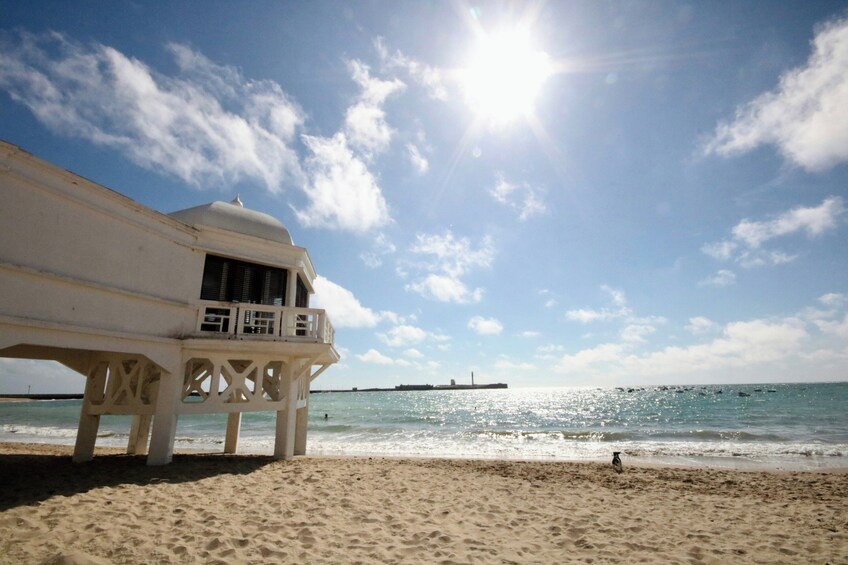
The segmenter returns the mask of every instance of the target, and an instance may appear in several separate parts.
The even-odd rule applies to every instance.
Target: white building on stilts
[[[243,207],[240,201],[216,202],[166,215],[147,208],[115,192],[41,160],[6,142],[0,144],[0,357],[55,360],[82,374],[86,380],[74,457],[75,462],[92,459],[101,415],[112,414],[132,415],[128,453],[146,454],[149,465],[167,464],[172,458],[177,420],[181,414],[228,413],[223,451],[236,453],[243,411],[276,411],[275,457],[285,459],[305,452],[310,382],[340,358],[334,346],[334,330],[324,310],[308,308],[315,272],[306,249],[294,245],[287,229],[272,216]]]

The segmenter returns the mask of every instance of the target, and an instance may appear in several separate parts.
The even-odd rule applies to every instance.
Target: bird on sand
[[[623,473],[623,468],[621,460],[619,456],[620,452],[614,452],[613,454],[612,465],[614,469],[617,473]]]

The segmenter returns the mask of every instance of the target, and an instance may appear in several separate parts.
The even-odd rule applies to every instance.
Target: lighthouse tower
[[[275,457],[288,458],[305,452],[310,382],[340,358],[334,346],[334,328],[323,310],[308,307],[316,274],[306,249],[296,246],[284,225],[272,216],[245,207],[238,197],[166,214],[147,208],[115,192],[40,160],[8,143],[0,142],[0,312],[0,356],[59,361],[85,377],[85,390],[73,460],[84,461],[92,459],[101,415],[132,415],[128,453],[147,453],[148,465],[167,464],[172,457],[177,419],[182,414],[228,413],[223,451],[236,453],[242,412],[276,411]]]

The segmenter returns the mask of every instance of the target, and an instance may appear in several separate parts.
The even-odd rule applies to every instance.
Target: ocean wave
[[[348,432],[357,429],[356,426],[350,425],[339,424],[337,425],[322,425],[319,427],[310,428],[310,432],[325,433],[339,433]]]
[[[534,440],[556,440],[602,442],[621,441],[631,439],[635,439],[635,435],[627,432],[611,432],[590,430],[580,431],[533,431],[511,430],[473,430],[467,433],[472,436],[487,437],[494,439],[517,439],[533,441]]]
[[[75,438],[77,434],[77,428],[69,428],[46,426],[35,426],[16,424],[4,424],[0,426],[0,434],[8,434],[12,435],[33,437],[37,436],[53,438]]]
[[[645,460],[672,459],[685,464],[710,464],[708,460],[738,464],[768,462],[775,467],[791,461],[799,468],[813,468],[822,461],[843,458],[848,454],[848,445],[816,445],[804,443],[742,442],[735,441],[707,442],[656,440],[649,441],[627,440],[614,442],[584,441],[527,441],[520,433],[500,432],[487,437],[479,434],[475,437],[451,435],[413,440],[409,438],[347,438],[342,442],[340,438],[327,436],[310,439],[310,452],[320,454],[347,455],[367,455],[426,457],[561,460],[606,460],[614,450],[623,452],[624,456]],[[833,463],[839,466],[845,463]]]
[[[664,435],[668,435],[671,437],[682,436],[686,436],[700,440],[709,441],[719,440],[720,441],[730,440],[743,441],[762,441],[777,442],[786,441],[787,438],[776,434],[759,434],[738,430],[703,430],[699,429],[686,432],[672,433],[664,432]]]
[[[682,431],[652,430],[614,431],[584,430],[573,431],[569,430],[474,430],[467,432],[470,436],[489,437],[493,439],[518,439],[526,441],[541,440],[558,440],[582,442],[610,442],[633,441],[665,439],[675,441],[721,442],[726,441],[749,442],[786,442],[788,439],[776,434],[765,433],[760,434],[736,430],[706,430],[699,429]]]

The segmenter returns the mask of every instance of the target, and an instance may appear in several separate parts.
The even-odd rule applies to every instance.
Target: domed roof
[[[231,202],[215,201],[208,204],[173,212],[169,216],[182,222],[196,227],[203,226],[212,227],[286,244],[293,245],[291,237],[285,226],[277,219],[267,214],[245,208],[238,197]]]

